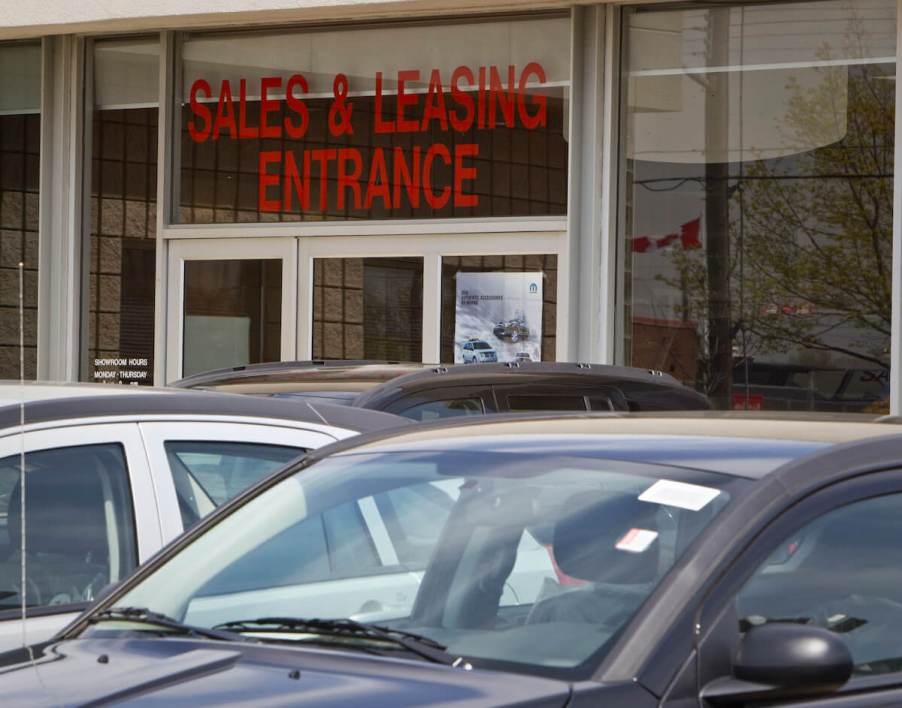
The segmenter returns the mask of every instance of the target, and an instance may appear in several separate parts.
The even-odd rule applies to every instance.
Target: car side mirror
[[[830,694],[849,680],[854,666],[851,654],[846,644],[840,636],[822,628],[793,623],[769,623],[748,629],[741,642],[733,664],[733,677],[717,679],[704,688],[702,697],[716,704],[758,700],[772,700],[778,697]]]

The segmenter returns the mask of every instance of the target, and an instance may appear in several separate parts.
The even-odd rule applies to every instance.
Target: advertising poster
[[[456,306],[454,363],[484,363],[541,360],[543,281],[541,272],[519,272],[469,273],[461,272],[456,275]]]

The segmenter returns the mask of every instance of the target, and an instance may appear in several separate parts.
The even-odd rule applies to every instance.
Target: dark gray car
[[[92,705],[110,702],[163,705],[594,706],[641,708],[757,705],[847,708],[902,703],[899,641],[902,616],[902,438],[891,425],[876,423],[743,420],[684,414],[654,418],[566,416],[468,421],[413,427],[396,434],[375,434],[322,449],[224,506],[154,559],[51,642],[0,657],[0,692],[8,703],[35,705]]]

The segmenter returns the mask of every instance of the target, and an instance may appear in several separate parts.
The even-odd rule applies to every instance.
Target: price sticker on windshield
[[[659,480],[643,492],[638,498],[639,500],[698,512],[720,494],[720,490],[704,486],[668,480]]]

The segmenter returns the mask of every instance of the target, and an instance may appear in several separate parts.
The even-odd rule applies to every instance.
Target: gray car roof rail
[[[168,385],[179,388],[189,388],[218,382],[223,379],[231,379],[281,371],[353,368],[367,366],[427,366],[418,362],[412,362],[397,360],[331,360],[322,359],[314,360],[267,362],[215,369],[190,375]]]
[[[30,424],[67,420],[113,416],[210,415],[262,418],[327,425],[365,433],[412,425],[412,421],[389,413],[297,399],[278,398],[207,392],[182,391],[177,395],[162,395],[137,392],[133,395],[91,396],[39,400],[25,404],[25,423]],[[20,405],[0,406],[0,429],[18,427],[20,420]]]
[[[484,384],[494,381],[513,382],[517,377],[524,380],[535,379],[535,383],[551,383],[569,378],[578,380],[577,377],[594,380],[599,385],[616,385],[625,383],[646,384],[656,387],[681,391],[709,405],[706,397],[683,384],[671,375],[657,370],[641,368],[583,362],[508,362],[425,366],[421,370],[402,375],[361,393],[355,401],[356,406],[368,406],[377,400],[402,390],[427,387],[433,383],[460,385],[473,384]]]

